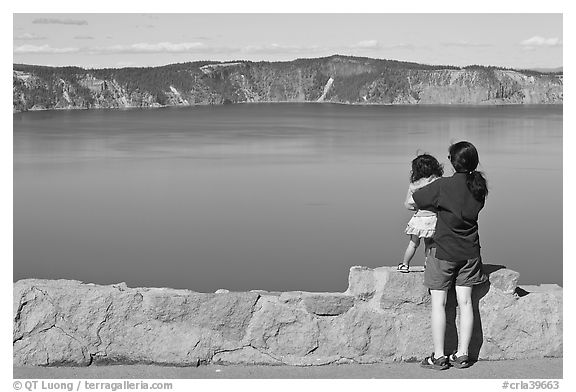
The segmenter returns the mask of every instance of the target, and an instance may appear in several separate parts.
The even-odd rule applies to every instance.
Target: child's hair
[[[462,173],[466,173],[467,177],[466,181],[468,188],[476,200],[483,202],[488,194],[487,180],[482,173],[476,170],[479,163],[479,159],[477,150],[473,144],[465,141],[463,141],[453,144],[449,148],[449,158],[456,172]]]
[[[410,175],[410,182],[412,183],[422,178],[429,177],[433,175],[440,177],[444,174],[443,166],[439,163],[437,159],[432,156],[428,154],[421,154],[412,160],[412,169]]]

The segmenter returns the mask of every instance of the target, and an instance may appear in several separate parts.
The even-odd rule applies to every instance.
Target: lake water
[[[446,157],[449,143],[468,139],[479,149],[481,166],[489,181],[490,194],[478,221],[484,263],[504,265],[521,273],[521,284],[562,283],[562,106],[354,106],[323,104],[244,104],[220,106],[154,109],[32,112],[14,114],[14,278],[67,278],[103,284],[125,281],[130,287],[143,286],[186,288],[197,291],[264,289],[268,290],[345,291],[349,267],[356,265],[374,267],[399,263],[408,241],[403,231],[411,213],[403,207],[411,160],[421,151],[431,153],[444,163],[446,175],[453,173]],[[413,261],[413,266],[424,263],[421,248]]]

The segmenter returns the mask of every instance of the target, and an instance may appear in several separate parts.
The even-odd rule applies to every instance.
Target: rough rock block
[[[391,361],[395,354],[396,346],[395,320],[387,315],[378,312],[366,307],[354,307],[338,317],[328,319],[321,319],[318,323],[320,332],[316,349],[312,356],[346,358],[361,363],[371,363],[383,361]]]
[[[491,285],[496,288],[507,294],[512,294],[515,292],[520,274],[518,272],[504,268],[493,272],[489,275]]]
[[[274,356],[305,356],[317,347],[318,333],[318,326],[315,317],[299,307],[280,302],[276,297],[262,297],[258,311],[254,313],[249,326],[246,337],[243,341],[244,345],[249,345],[258,350]]]
[[[157,319],[164,322],[185,321],[192,325],[207,329],[220,331],[225,338],[231,340],[241,340],[251,317],[253,308],[259,297],[257,293],[235,292],[212,294],[189,292],[182,294],[169,291],[148,290],[150,291],[143,291],[142,310],[150,319]]]
[[[420,305],[430,303],[430,296],[427,289],[423,284],[424,278],[424,274],[420,272],[403,273],[399,272],[393,267],[387,267],[389,272],[387,280],[382,289],[382,294],[380,298],[380,306],[384,309],[399,308],[406,305]]]
[[[279,295],[279,301],[283,303],[290,304],[296,304],[302,301],[303,296],[307,294],[306,293],[302,291],[292,291],[288,292],[284,292]]]
[[[303,301],[304,305],[309,312],[321,316],[332,316],[344,313],[354,306],[354,297],[342,294],[321,293],[317,294],[310,294],[303,297]]]
[[[349,277],[349,284],[346,293],[357,297],[364,300],[372,298],[376,290],[376,280],[374,274],[374,269],[361,266],[354,266],[350,268]]]
[[[480,358],[497,360],[506,359],[537,358],[561,356],[563,348],[562,303],[562,291],[547,293],[534,293],[518,298],[505,294],[501,290],[491,287],[489,292],[480,299],[476,323],[482,325],[476,332],[482,344],[479,354]]]
[[[539,293],[555,291],[563,291],[562,287],[556,284],[542,284],[538,285],[523,285],[519,288],[527,292],[528,293]]]

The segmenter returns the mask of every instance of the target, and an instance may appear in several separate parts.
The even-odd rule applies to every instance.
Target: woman
[[[426,264],[424,284],[430,290],[432,305],[431,319],[434,350],[433,354],[422,361],[421,366],[442,371],[452,365],[461,368],[469,367],[468,347],[472,336],[474,317],[471,296],[473,286],[486,282],[487,278],[482,265],[478,232],[478,213],[483,208],[488,191],[486,180],[482,173],[476,171],[479,161],[477,149],[470,142],[462,141],[449,146],[449,159],[455,171],[453,177],[444,177],[416,191],[412,196],[418,208],[437,212],[436,232],[434,236],[435,248]],[[445,304],[448,290],[454,282],[460,315],[458,350],[447,357],[444,352],[444,341],[446,326]]]

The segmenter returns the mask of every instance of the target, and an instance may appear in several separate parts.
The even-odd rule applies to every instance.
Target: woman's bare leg
[[[432,307],[431,316],[431,322],[434,351],[434,357],[437,358],[444,356],[444,346],[446,326],[446,317],[445,308],[447,295],[447,291],[443,290],[430,290]]]
[[[472,287],[456,286],[456,293],[458,305],[460,312],[460,316],[458,346],[457,356],[468,355],[468,350],[472,335],[474,318],[471,296],[472,291]]]

